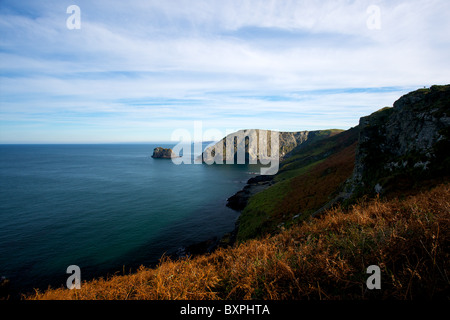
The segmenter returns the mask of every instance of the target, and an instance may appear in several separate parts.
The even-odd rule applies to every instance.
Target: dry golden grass
[[[329,210],[319,218],[309,220],[275,236],[245,242],[234,248],[220,249],[212,254],[174,261],[164,257],[155,269],[142,267],[134,274],[119,276],[82,283],[80,290],[50,289],[25,298],[30,299],[194,299],[362,299],[381,298],[386,299],[449,298],[449,247],[450,189],[448,185],[441,185],[430,191],[413,196],[401,201],[396,199],[385,201],[377,199],[362,202],[347,211],[337,208]],[[366,268],[373,264],[380,266],[382,273],[381,280],[382,290],[366,290]]]

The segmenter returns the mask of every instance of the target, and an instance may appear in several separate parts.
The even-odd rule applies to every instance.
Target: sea
[[[220,237],[233,230],[239,213],[226,206],[226,199],[243,187],[248,179],[260,173],[258,166],[246,164],[236,165],[176,164],[169,159],[155,159],[151,157],[154,147],[174,147],[173,143],[138,144],[0,145],[0,276],[8,279],[12,293],[30,293],[37,289],[65,287],[67,279],[72,273],[67,273],[68,266],[75,265],[81,269],[81,281],[118,274],[127,274],[134,271],[140,266],[155,266],[164,255],[172,255],[187,246],[216,237]],[[193,147],[183,149],[193,159],[198,156]]]

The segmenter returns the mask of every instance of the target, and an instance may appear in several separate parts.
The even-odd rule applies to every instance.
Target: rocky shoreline
[[[238,211],[242,211],[246,206],[250,197],[259,192],[267,188],[273,184],[273,176],[269,175],[258,175],[260,176],[253,177],[248,180],[246,185],[243,189],[239,191],[229,198],[227,200],[227,206],[232,209]]]
[[[236,221],[234,229],[220,237],[216,237],[181,248],[171,257],[176,258],[191,257],[214,252],[216,249],[230,247],[234,245],[236,241],[239,225],[238,221]],[[227,199],[227,203],[226,206],[236,211],[241,212],[246,206],[251,196],[269,187],[274,183],[273,176],[265,175],[261,175],[250,178],[242,189]]]

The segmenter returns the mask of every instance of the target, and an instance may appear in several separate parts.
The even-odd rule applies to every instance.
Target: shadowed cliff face
[[[450,148],[449,140],[450,136],[450,85],[445,86],[433,86],[429,89],[421,89],[410,93],[402,97],[394,103],[393,108],[384,108],[366,117],[361,118],[359,125],[360,130],[359,143],[356,154],[353,184],[355,195],[385,193],[418,187],[420,183],[437,178],[442,179],[448,175]]]

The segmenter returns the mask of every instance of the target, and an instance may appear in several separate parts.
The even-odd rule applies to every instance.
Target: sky
[[[0,0],[0,143],[109,143],[170,141],[177,128],[194,133],[195,123],[201,123],[207,141],[208,129],[223,133],[250,128],[286,131],[316,130],[333,128],[346,129],[356,126],[360,118],[386,106],[391,106],[400,96],[414,90],[436,84],[448,84],[450,71],[450,0],[367,1],[221,0],[137,0],[123,1],[101,0],[32,0]]]

